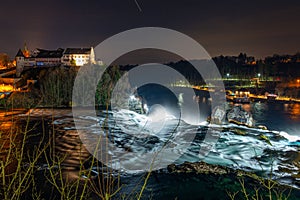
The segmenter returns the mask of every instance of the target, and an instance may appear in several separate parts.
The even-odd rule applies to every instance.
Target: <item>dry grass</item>
[[[119,190],[119,179],[109,175],[112,171],[108,168],[105,168],[106,177],[98,174],[98,176],[93,167],[97,166],[101,169],[97,160],[92,156],[89,157],[88,166],[86,160],[80,159],[70,168],[67,163],[71,153],[80,158],[85,156],[79,155],[86,149],[81,145],[75,147],[78,151],[74,152],[72,147],[59,152],[55,147],[57,142],[56,139],[58,132],[54,129],[50,130],[47,128],[48,122],[42,119],[40,123],[32,124],[32,120],[29,115],[28,118],[20,124],[12,115],[11,120],[5,119],[5,122],[1,122],[0,141],[0,147],[1,157],[0,164],[1,168],[0,173],[0,199],[8,200],[11,199],[40,199],[45,198],[45,191],[41,191],[41,185],[38,185],[38,179],[46,179],[46,184],[51,191],[46,191],[47,195],[51,194],[49,199],[87,199],[92,196],[97,196],[101,199],[111,199]],[[40,171],[42,171],[44,177],[38,177],[41,175]]]

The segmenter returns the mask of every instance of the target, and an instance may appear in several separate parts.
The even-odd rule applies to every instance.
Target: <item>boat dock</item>
[[[273,99],[269,99],[264,95],[258,95],[250,94],[249,96],[250,100],[255,102],[256,101],[267,101],[271,102],[288,103],[300,103],[300,99],[295,98],[283,97],[277,97]]]

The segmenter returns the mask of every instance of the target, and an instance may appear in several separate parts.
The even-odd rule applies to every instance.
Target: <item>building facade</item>
[[[37,54],[33,57],[36,63],[36,66],[40,67],[41,66],[57,66],[61,64],[61,58],[63,55],[64,49],[58,48],[60,49],[55,50],[51,50],[37,49]]]
[[[26,47],[23,51],[20,48],[15,58],[16,61],[17,75],[19,77],[25,67],[47,67],[58,66],[62,64],[66,66],[83,66],[87,64],[96,64],[94,51],[93,47],[89,48],[68,48],[65,50],[60,48],[56,50],[52,50],[38,49],[34,50],[30,55]]]
[[[82,66],[91,63],[91,64],[95,64],[95,55],[93,47],[89,48],[68,48],[65,50],[61,59],[61,63],[67,66]]]

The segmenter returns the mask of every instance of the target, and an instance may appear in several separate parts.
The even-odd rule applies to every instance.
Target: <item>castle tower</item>
[[[26,58],[30,57],[30,53],[27,47],[27,45],[25,41],[23,53],[24,57],[26,57]]]
[[[19,77],[20,77],[21,74],[24,68],[24,65],[25,57],[22,51],[21,50],[20,48],[19,50],[16,56],[15,55],[16,65],[16,76]]]
[[[92,64],[96,64],[95,55],[94,49],[95,48],[91,47],[90,58],[90,63]]]

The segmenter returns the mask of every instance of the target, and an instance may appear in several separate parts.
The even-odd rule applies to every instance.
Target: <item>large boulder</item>
[[[252,116],[250,112],[245,111],[241,106],[235,106],[231,109],[230,110],[226,110],[224,106],[218,106],[213,109],[210,121],[210,123],[215,124],[220,124],[220,125],[228,123],[233,123],[250,127],[254,127],[254,121]]]
[[[252,127],[254,126],[254,121],[252,116],[250,112],[245,111],[241,106],[235,106],[228,112],[227,113],[227,121],[229,122],[247,126]]]

